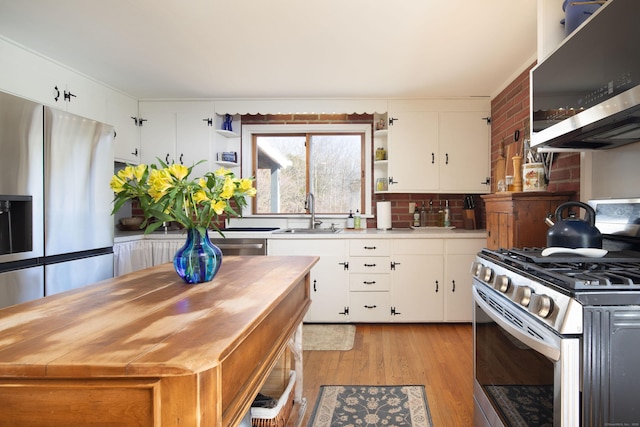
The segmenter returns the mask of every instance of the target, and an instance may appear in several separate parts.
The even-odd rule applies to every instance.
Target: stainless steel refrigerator
[[[113,194],[108,186],[113,170],[113,128],[102,123],[38,104],[0,92],[0,308],[96,282],[113,276],[113,220],[110,213]]]

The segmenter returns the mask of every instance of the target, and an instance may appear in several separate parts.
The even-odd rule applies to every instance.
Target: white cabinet
[[[311,305],[304,319],[305,322],[330,323],[341,323],[349,321],[349,281],[347,261],[348,257],[347,246],[349,240],[339,239],[294,239],[290,240],[280,239],[270,239],[268,245],[268,255],[303,255],[320,256],[319,262],[312,269],[310,273],[310,289]]]
[[[490,191],[490,183],[488,179],[490,175],[490,127],[487,122],[490,115],[488,111],[454,111],[440,112],[438,118],[440,153],[439,178],[439,191],[449,193],[486,193]]]
[[[168,164],[179,163],[190,167],[202,160],[205,161],[194,167],[191,176],[198,177],[209,171],[218,169],[212,162],[211,149],[211,139],[212,127],[211,122],[213,107],[210,102],[142,102],[139,107],[140,117],[143,121],[140,127],[140,143],[141,163],[157,163],[158,158]]]
[[[392,279],[391,318],[392,322],[437,322],[443,320],[443,303],[444,299],[443,280],[443,265],[444,241],[440,239],[393,239],[391,281]]]
[[[389,113],[388,148],[388,160],[389,192],[485,193],[491,191],[487,179],[490,175],[490,129],[488,125],[490,106],[488,101],[455,100],[397,100],[390,103]],[[379,169],[374,168],[374,175],[380,174]]]
[[[113,126],[115,130],[114,147],[114,157],[116,161],[132,164],[138,164],[140,161],[140,141],[139,128],[136,123],[138,115],[138,103],[135,99],[111,90],[107,97],[107,123]]]
[[[473,309],[472,294],[472,281],[470,273],[470,268],[472,263],[475,259],[478,252],[487,244],[485,239],[479,239],[449,239],[445,241],[445,272],[444,295],[444,320],[447,322],[471,322]]]
[[[389,148],[388,159],[389,191],[396,192],[415,192],[434,191],[438,189],[438,112],[422,111],[406,111],[404,112],[390,112],[389,119],[393,123],[389,128],[388,144]]]
[[[103,122],[106,122],[107,93],[110,89],[95,81],[60,65],[10,43],[0,39],[0,90],[85,117]]]
[[[379,239],[354,239],[349,242],[349,261],[350,321],[355,322],[388,322],[390,314],[390,251],[391,241]]]

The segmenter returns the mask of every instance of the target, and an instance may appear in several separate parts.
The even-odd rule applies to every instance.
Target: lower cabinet
[[[443,249],[444,241],[440,239],[393,239],[392,272],[391,270],[392,282],[391,313],[393,322],[438,322],[443,320],[443,303],[444,299],[443,278]]]
[[[385,323],[390,321],[390,303],[391,279],[390,275],[391,265],[391,241],[387,239],[354,239],[349,242],[349,268],[350,322],[376,322]]]
[[[270,239],[268,246],[268,255],[305,255],[320,256],[319,262],[312,269],[310,273],[310,289],[311,305],[303,320],[309,323],[342,323],[350,321],[349,290],[348,260],[347,247],[349,241],[345,239],[297,239],[293,240],[277,239]]]
[[[269,239],[268,255],[308,255],[319,256],[320,260],[311,271],[310,291],[312,304],[305,318],[306,323],[336,323],[351,322],[371,323],[472,322],[472,282],[470,267],[477,254],[486,245],[486,236],[466,238],[434,238],[318,239]]]
[[[473,309],[472,292],[472,282],[470,274],[470,267],[472,263],[476,258],[476,254],[485,246],[486,241],[483,239],[450,239],[445,241],[445,254],[444,263],[445,279],[443,288],[444,298],[444,321],[449,322],[471,322]]]

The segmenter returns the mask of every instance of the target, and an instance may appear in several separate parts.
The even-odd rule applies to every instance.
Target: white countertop
[[[450,229],[439,227],[429,227],[425,229],[400,228],[387,230],[367,229],[344,229],[337,233],[318,234],[308,233],[293,233],[238,231],[224,233],[226,238],[256,238],[279,239],[334,239],[383,238],[486,238],[486,229],[472,230],[454,228]],[[177,240],[186,238],[184,230],[168,231],[158,231],[145,235],[140,231],[126,231],[116,230],[114,236],[114,243],[120,243],[144,239],[153,240]],[[216,232],[211,230],[208,236],[212,239],[222,237]]]

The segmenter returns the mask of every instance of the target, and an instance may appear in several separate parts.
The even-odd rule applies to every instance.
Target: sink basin
[[[338,233],[342,231],[342,229],[318,228],[313,229],[309,228],[293,228],[289,229],[285,229],[274,232],[277,233],[300,234],[333,234]]]

